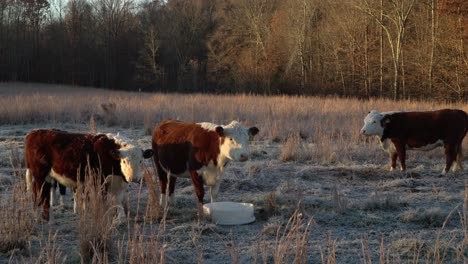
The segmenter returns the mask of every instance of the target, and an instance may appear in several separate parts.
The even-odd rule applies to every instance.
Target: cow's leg
[[[442,170],[442,175],[446,175],[449,171],[452,165],[456,158],[457,154],[457,152],[456,145],[447,143],[446,145],[445,143],[445,151],[446,161],[446,165],[443,171]]]
[[[217,198],[219,191],[221,181],[217,181],[214,186],[211,186],[210,189],[211,203],[214,203]]]
[[[74,214],[77,214],[77,197],[78,199],[77,195],[77,191],[75,188],[73,191],[73,210]]]
[[[398,156],[397,152],[394,152],[390,154],[390,160],[391,164],[390,171],[394,171],[396,167],[396,161]]]
[[[111,194],[115,196],[115,201],[118,207],[118,220],[120,224],[126,223],[126,218],[127,220],[126,214],[128,211],[128,207],[126,211],[126,209],[124,205],[124,203],[126,192],[126,186],[122,185],[120,189],[118,190],[114,190],[114,192],[115,193]]]
[[[53,180],[51,180],[50,185],[51,186],[50,189],[50,207],[53,207],[55,203],[56,199],[56,193],[57,185],[57,181]]]
[[[201,217],[203,214],[203,209],[202,209],[204,194],[203,180],[201,176],[198,174],[196,170],[190,170],[190,173],[193,185],[194,185],[195,192],[197,196],[198,200],[197,205],[197,212],[199,217]]]
[[[165,171],[163,169],[159,163],[157,161],[156,163],[156,167],[157,169],[160,186],[160,206],[164,208],[167,204],[166,197],[166,192],[168,185],[168,173]]]
[[[107,194],[107,198],[113,200],[117,208],[117,220],[119,224],[126,223],[126,212],[128,212],[124,206],[124,202],[126,194],[126,190],[127,184],[124,180],[122,176],[110,175],[106,177],[105,184],[105,193]]]
[[[405,171],[406,169],[406,151],[405,144],[400,142],[399,142],[395,144],[395,146],[400,163],[401,168],[400,166],[401,171]]]
[[[64,198],[66,194],[66,186],[65,186],[61,184],[58,185],[59,189],[60,197],[59,203],[60,207],[64,208],[65,207]]]
[[[50,219],[50,192],[51,186],[49,182],[45,181],[36,180],[34,188],[35,188],[35,193],[39,193],[39,200],[38,205],[43,207],[43,211],[42,216],[44,220],[49,221]]]
[[[47,175],[49,174],[50,168],[43,166],[32,167],[34,169],[29,169],[30,173],[29,177],[30,187],[33,190],[35,203],[39,206],[42,206],[43,208],[42,216],[44,220],[49,221],[50,217],[50,183],[46,181]],[[32,179],[34,176],[34,180]]]
[[[171,175],[169,178],[169,203],[172,204],[174,203],[174,194],[175,188],[177,177]]]
[[[455,172],[457,165],[461,172],[462,171],[464,170],[462,163],[463,156],[462,153],[462,144],[461,142],[458,146],[456,158],[456,166],[454,166],[454,170]]]

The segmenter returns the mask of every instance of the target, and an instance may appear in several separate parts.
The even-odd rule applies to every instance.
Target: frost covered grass
[[[77,263],[87,261],[97,263],[377,263],[468,263],[468,194],[466,190],[467,171],[440,178],[439,174],[445,162],[442,149],[426,152],[408,152],[408,173],[388,171],[388,156],[379,148],[377,139],[360,137],[359,131],[368,110],[428,110],[448,107],[468,110],[468,106],[425,102],[377,100],[361,101],[356,99],[336,98],[240,95],[195,95],[133,93],[81,88],[14,83],[0,85],[0,204],[9,206],[0,213],[0,219],[15,219],[14,223],[25,226],[16,244],[0,254],[0,262],[23,263]],[[260,134],[251,144],[251,159],[243,163],[232,162],[226,169],[221,186],[219,201],[254,202],[256,223],[240,226],[218,226],[196,218],[194,190],[189,179],[177,179],[174,204],[164,213],[158,206],[159,185],[153,168],[148,160],[143,185],[130,185],[126,202],[128,210],[127,223],[116,226],[98,194],[87,195],[92,200],[80,215],[74,215],[70,206],[56,212],[55,224],[19,220],[18,211],[35,212],[30,202],[23,202],[14,195],[27,195],[14,190],[21,188],[23,136],[36,127],[53,127],[70,131],[119,132],[136,140],[141,147],[150,148],[152,128],[164,118],[225,123],[235,119],[260,128]],[[466,139],[463,147],[468,150]]]

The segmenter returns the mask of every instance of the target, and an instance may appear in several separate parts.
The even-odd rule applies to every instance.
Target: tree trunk
[[[366,17],[366,21],[365,40],[364,56],[365,62],[364,72],[365,82],[365,95],[368,99],[369,98],[371,93],[370,89],[371,89],[369,73],[369,69],[368,52],[369,47],[368,46],[368,28],[367,19]]]
[[[434,58],[434,54],[436,39],[436,29],[437,25],[436,18],[436,12],[437,5],[436,0],[431,0],[431,7],[430,5],[431,11],[431,41],[430,56],[429,60],[428,79],[428,94],[432,96],[433,84],[433,70]]]
[[[379,69],[380,81],[380,97],[384,96],[383,95],[383,38],[384,40],[383,33],[383,28],[384,27],[380,26],[380,33],[379,31],[380,41],[379,45],[380,53],[380,65]],[[383,0],[381,0],[380,3],[380,20],[383,24]]]

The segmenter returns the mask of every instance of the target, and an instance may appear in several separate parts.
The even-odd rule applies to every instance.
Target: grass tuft
[[[0,252],[7,252],[14,249],[21,249],[25,247],[34,231],[39,216],[37,208],[34,204],[34,200],[31,193],[26,192],[26,185],[24,181],[20,181],[12,185],[10,191],[0,192]]]
[[[95,263],[107,263],[112,255],[115,255],[115,237],[116,229],[119,224],[116,218],[117,208],[110,203],[112,199],[107,199],[104,191],[104,187],[99,181],[99,176],[89,170],[83,183],[78,183],[78,187],[76,191],[76,195],[79,218],[79,230],[80,254],[83,262],[87,262],[91,261]]]
[[[402,222],[409,223],[414,223],[423,225],[429,227],[442,227],[448,215],[448,213],[439,207],[434,207],[427,209],[415,209],[417,210],[412,209],[405,212],[399,217]]]

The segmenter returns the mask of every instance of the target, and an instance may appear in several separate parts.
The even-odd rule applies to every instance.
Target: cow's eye
[[[376,122],[377,121],[373,121],[374,125]]]
[[[229,138],[229,139],[232,143],[234,141],[233,138]]]

